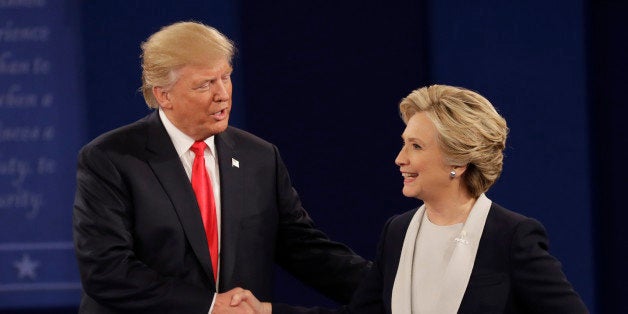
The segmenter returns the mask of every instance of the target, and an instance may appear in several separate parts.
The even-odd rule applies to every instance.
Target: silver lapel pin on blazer
[[[458,237],[454,238],[454,242],[455,241],[460,244],[468,245],[469,243],[469,242],[466,238],[467,233],[466,230],[463,229],[460,233]]]

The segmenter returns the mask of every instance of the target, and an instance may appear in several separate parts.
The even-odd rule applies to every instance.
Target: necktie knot
[[[203,141],[197,141],[191,146],[190,150],[192,150],[195,154],[197,156],[204,156],[204,151],[207,146],[205,142]]]

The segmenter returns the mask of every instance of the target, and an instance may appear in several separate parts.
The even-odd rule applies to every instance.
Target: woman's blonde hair
[[[150,37],[141,45],[142,51],[142,92],[149,107],[157,109],[159,105],[152,92],[153,87],[158,86],[169,87],[177,81],[177,70],[187,65],[210,64],[225,57],[231,63],[235,50],[234,43],[217,30],[209,26],[196,22],[179,22],[164,27]]]
[[[444,85],[434,85],[415,90],[402,100],[399,106],[402,119],[407,124],[408,120],[417,112],[425,112],[427,116],[434,124],[437,130],[439,144],[444,154],[446,163],[453,166],[468,166],[462,177],[462,181],[473,196],[477,197],[488,190],[500,176],[503,165],[503,153],[508,132],[507,124],[505,120],[487,99],[475,92],[462,88]]]

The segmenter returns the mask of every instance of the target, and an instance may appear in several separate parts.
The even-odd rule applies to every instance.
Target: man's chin
[[[228,125],[228,118],[213,124],[210,127],[210,131],[211,135],[215,135],[223,132],[227,129]]]

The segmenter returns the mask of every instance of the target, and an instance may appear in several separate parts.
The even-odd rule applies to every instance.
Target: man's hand
[[[272,314],[272,304],[267,302],[261,302],[248,290],[240,289],[242,290],[234,294],[233,294],[230,305],[233,306],[238,306],[244,303],[248,304],[252,308],[256,314]]]
[[[263,314],[272,314],[272,305],[266,302],[262,303],[248,290],[240,288],[235,288],[227,292],[218,294],[217,293],[212,313],[213,314],[230,313]]]

